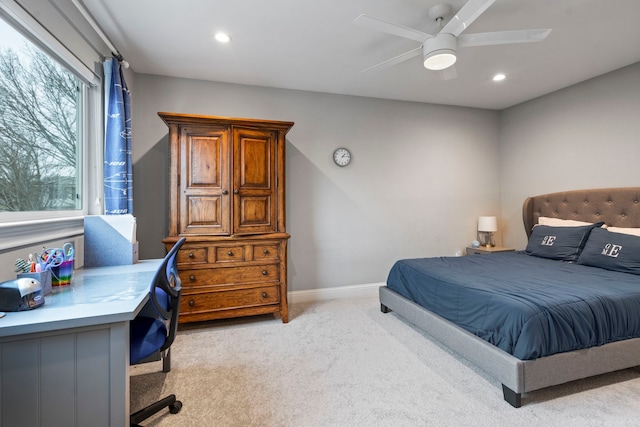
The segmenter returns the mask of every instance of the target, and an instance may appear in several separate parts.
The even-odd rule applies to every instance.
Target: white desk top
[[[132,265],[101,267],[75,270],[70,285],[54,288],[50,295],[45,296],[45,304],[35,309],[21,312],[7,312],[5,317],[0,319],[0,337],[95,325],[132,320],[147,300],[151,281],[162,260],[144,260]]]

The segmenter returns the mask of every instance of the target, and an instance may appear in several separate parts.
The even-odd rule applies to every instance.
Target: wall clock
[[[351,154],[349,150],[345,148],[339,148],[334,151],[333,158],[333,159],[337,166],[344,167],[346,166],[350,163],[351,159]]]

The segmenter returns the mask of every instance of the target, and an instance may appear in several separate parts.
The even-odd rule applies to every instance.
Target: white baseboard
[[[379,283],[375,283],[327,288],[323,288],[308,290],[293,291],[288,293],[288,299],[290,303],[299,302],[304,302],[335,299],[348,298],[355,298],[374,297],[378,296],[378,288],[385,285],[384,281]]]

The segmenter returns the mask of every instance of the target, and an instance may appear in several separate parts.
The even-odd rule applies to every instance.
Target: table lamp
[[[478,220],[478,239],[481,245],[487,247],[491,247],[495,246],[494,242],[493,233],[497,231],[497,218],[494,216],[480,216]]]

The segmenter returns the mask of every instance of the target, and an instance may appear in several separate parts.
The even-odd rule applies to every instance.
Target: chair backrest
[[[157,313],[164,321],[168,321],[168,333],[167,338],[160,351],[163,351],[170,347],[174,340],[177,331],[181,292],[181,280],[179,276],[177,265],[177,252],[187,239],[183,237],[177,241],[164,258],[155,275],[151,283],[150,296],[150,300]]]

